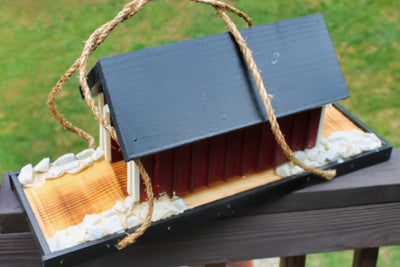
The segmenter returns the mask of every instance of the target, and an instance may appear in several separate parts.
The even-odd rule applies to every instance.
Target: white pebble
[[[18,177],[19,182],[23,185],[30,183],[34,182],[33,181],[34,176],[33,175],[33,168],[32,164],[28,164],[22,168],[21,169],[19,174]]]
[[[81,164],[80,163],[79,167],[75,168],[76,169],[67,170],[66,172],[70,174],[76,174],[80,172],[86,168],[86,166],[85,166]]]
[[[306,153],[305,155],[304,151],[297,151],[293,153],[295,154],[294,155],[298,160],[303,161],[306,159]]]
[[[107,232],[110,234],[118,232],[123,230],[123,227],[121,223],[120,219],[118,215],[113,215],[113,216],[106,218],[103,220],[103,224],[106,231]]]
[[[135,202],[134,198],[132,196],[128,196],[127,198],[126,196],[124,203],[125,207],[129,210],[132,210],[134,206]]]
[[[50,179],[61,177],[64,173],[64,172],[63,168],[59,167],[51,167],[47,173],[47,178]]]
[[[100,148],[102,147],[98,147],[94,152],[92,155],[92,159],[95,161],[98,161],[104,158],[104,153],[102,149]]]
[[[57,236],[54,236],[50,238],[47,241],[47,243],[49,247],[50,251],[52,251],[53,252],[61,249],[61,246],[57,238],[55,237]]]
[[[77,245],[78,245],[77,239],[76,241],[72,236],[66,235],[68,236],[64,236],[61,238],[59,238],[59,242],[60,242],[61,249],[64,249],[76,246]]]
[[[117,201],[113,208],[115,210],[121,213],[125,213],[127,209],[126,208],[122,203],[121,201]]]
[[[86,149],[82,151],[76,155],[76,158],[80,160],[90,157],[91,157],[95,150],[93,148],[90,148]]]
[[[315,148],[307,149],[306,148],[305,153],[308,160],[313,161],[317,161],[317,160],[319,156],[319,151],[318,147],[313,147]]]
[[[92,214],[88,215],[85,215],[84,220],[83,218],[82,225],[86,227],[87,227],[91,226],[96,225],[101,221],[101,216],[97,214]]]
[[[67,230],[66,229],[62,229],[64,230],[57,231],[55,235],[58,239],[62,238],[63,236],[67,236],[68,234]]]
[[[110,217],[116,215],[118,215],[117,211],[116,211],[112,209],[111,210],[107,210],[101,213],[102,217],[105,218]]]
[[[296,152],[295,156],[309,166],[315,167],[320,166],[328,162],[335,162],[342,163],[344,162],[343,158],[352,157],[366,151],[378,148],[382,145],[380,140],[374,133],[365,133],[359,130],[353,130],[349,131],[338,131],[333,133],[327,138],[321,138],[320,144],[311,149],[305,150],[306,159],[302,160],[303,156],[300,152]],[[285,163],[276,167],[276,173],[281,176],[288,176],[303,171],[301,168],[291,163]]]
[[[86,240],[85,239],[86,231],[83,229],[77,226],[71,226],[66,229],[69,235],[72,239],[76,241],[76,243],[81,243]]]
[[[75,156],[74,153],[68,153],[61,156],[56,160],[53,162],[53,166],[61,167],[62,166],[66,164],[75,160]]]
[[[99,225],[94,225],[87,227],[88,239],[89,241],[95,240],[102,237],[104,234],[105,230],[103,226]]]
[[[64,230],[58,231],[56,232],[55,236],[58,240],[60,245],[60,249],[65,249],[77,245],[78,243],[73,237],[69,235],[67,230],[65,228]]]
[[[185,201],[184,203],[183,199],[179,198],[174,200],[175,206],[179,211],[184,211],[186,208]]]
[[[282,177],[286,177],[291,175],[291,168],[289,164],[290,163],[284,163],[276,167],[276,174],[277,174]]]
[[[382,144],[381,140],[378,139],[377,136],[371,133],[366,133],[363,140],[360,145],[360,149],[364,151],[367,151],[375,149],[381,146]]]
[[[181,212],[175,207],[175,203],[172,203],[174,202],[167,200],[163,200],[165,201],[156,201],[154,204],[152,217],[152,221],[154,222],[178,213]],[[141,219],[145,219],[146,216],[148,211],[148,206],[145,206],[141,211],[139,215]]]
[[[50,162],[50,158],[46,157],[48,158],[44,158],[38,163],[36,165],[33,169],[35,172],[47,172],[49,170]]]
[[[138,225],[139,223],[138,217],[134,215],[130,216],[129,216],[126,221],[126,227],[129,228],[133,227]]]
[[[64,165],[64,169],[66,172],[71,171],[80,167],[80,162],[79,160],[75,160],[73,161],[68,163]]]
[[[93,159],[90,157],[86,158],[85,158],[81,160],[81,162],[85,167],[89,167],[89,166],[93,165]]]
[[[291,169],[291,175],[292,175],[303,172],[305,170],[300,167],[296,165]]]
[[[328,161],[333,162],[339,159],[339,153],[335,150],[329,150],[325,152],[325,156]]]

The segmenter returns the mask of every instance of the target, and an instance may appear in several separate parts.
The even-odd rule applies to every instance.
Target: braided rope
[[[57,96],[65,84],[78,69],[79,71],[79,78],[83,95],[88,105],[92,111],[95,117],[102,125],[114,140],[119,144],[115,129],[103,117],[91,96],[90,90],[86,78],[86,69],[87,61],[90,56],[105,40],[116,27],[120,23],[128,19],[139,12],[150,0],[134,0],[123,7],[123,8],[113,19],[99,27],[93,32],[85,43],[84,47],[80,56],[60,79],[49,94],[47,104],[52,114],[61,124],[65,128],[76,133],[81,137],[88,141],[89,147],[93,148],[95,144],[94,138],[83,130],[74,126],[59,113],[56,107],[55,102]],[[253,25],[251,19],[243,12],[224,2],[213,0],[188,0],[194,2],[212,5],[224,21],[238,44],[253,76],[269,118],[272,130],[278,143],[283,150],[288,159],[304,169],[323,177],[330,179],[336,174],[334,170],[325,171],[310,167],[298,160],[287,144],[277,122],[270,100],[251,52],[236,26],[225,12],[225,10],[236,14],[246,22],[249,27]],[[150,225],[153,211],[154,201],[154,197],[150,178],[148,174],[140,160],[136,158],[135,163],[138,166],[141,177],[146,187],[149,208],[144,223],[131,234],[126,237],[116,245],[118,249],[122,249],[135,242],[136,239],[143,234]]]
[[[269,96],[264,85],[261,75],[253,57],[251,51],[248,47],[246,42],[240,33],[235,24],[230,18],[223,10],[218,7],[215,7],[218,13],[225,22],[240,48],[255,81],[260,95],[270,121],[272,131],[274,135],[277,142],[282,149],[287,158],[295,164],[306,170],[319,176],[323,177],[327,179],[332,179],[336,174],[336,170],[321,170],[307,165],[299,160],[295,157],[293,152],[290,148],[286,142],[283,134],[280,129],[279,124],[277,121]]]

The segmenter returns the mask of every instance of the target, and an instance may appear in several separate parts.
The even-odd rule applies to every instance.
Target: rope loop
[[[79,78],[83,95],[88,105],[96,118],[106,130],[114,141],[119,144],[115,129],[104,118],[100,112],[93,99],[86,78],[86,69],[88,58],[105,40],[118,25],[138,13],[150,0],[134,0],[125,5],[121,11],[112,19],[95,30],[86,41],[80,57],[76,59],[66,72],[55,85],[48,96],[47,104],[52,114],[60,123],[65,128],[77,134],[81,137],[88,141],[90,149],[95,147],[95,141],[93,137],[82,129],[74,126],[59,113],[56,107],[55,102],[57,96],[60,92],[65,84],[72,76],[77,71],[79,71]],[[270,99],[271,97],[267,92],[251,51],[248,47],[246,42],[240,33],[235,24],[225,12],[226,11],[233,13],[243,19],[249,27],[253,25],[251,18],[245,13],[224,2],[215,0],[188,0],[190,1],[210,5],[214,7],[227,26],[234,37],[246,61],[254,79],[271,124],[271,128],[277,142],[284,152],[288,159],[297,165],[310,172],[329,179],[333,178],[336,174],[335,170],[320,170],[306,165],[297,159],[287,144],[278,124]],[[149,208],[144,223],[131,234],[126,237],[117,244],[117,248],[122,249],[129,245],[134,243],[136,239],[144,233],[151,223],[154,201],[154,197],[150,177],[138,158],[135,162],[139,169],[140,175],[146,187]]]

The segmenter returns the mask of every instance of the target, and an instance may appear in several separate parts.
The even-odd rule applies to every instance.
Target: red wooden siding
[[[257,170],[262,170],[264,169],[272,166],[274,161],[275,153],[276,148],[277,144],[275,140],[269,123],[266,123],[262,125],[260,141]]]
[[[209,159],[208,178],[207,185],[217,181],[225,179],[225,162],[221,165],[221,159],[226,159],[227,147],[227,135],[221,135],[210,139],[209,148]]]
[[[244,133],[244,129],[239,129],[241,130],[234,131],[227,134],[227,151],[225,160],[221,160],[221,164],[225,164],[225,171],[224,180],[239,174],[241,171],[241,165],[243,146]]]
[[[222,135],[199,141],[142,158],[142,162],[152,179],[155,196],[165,193],[172,196],[174,192],[178,194],[222,180],[239,175],[243,175],[277,165],[287,160],[281,148],[277,145],[268,122],[241,129]],[[278,120],[286,141],[294,151],[306,149],[315,146],[320,119],[321,107],[313,110],[283,117]],[[141,201],[145,200],[147,196],[143,185],[141,183]]]
[[[317,137],[319,126],[322,109],[320,108],[318,109],[316,109],[312,112],[310,112],[308,122],[307,132],[307,136],[309,136],[309,138],[307,138],[305,144],[305,148],[311,148],[315,146],[316,144]]]
[[[208,179],[208,174],[209,152],[209,139],[205,139],[192,144],[192,151],[191,172],[191,176],[187,178],[190,179],[190,188],[186,188],[192,190],[202,186],[207,185]]]
[[[243,151],[241,163],[241,168],[240,175],[243,175],[249,172],[253,171],[257,169],[258,157],[260,144],[261,134],[261,128],[262,130],[261,124],[249,127],[245,130],[243,147]]]
[[[190,181],[191,180],[187,178],[191,176],[192,149],[191,144],[181,146],[175,149],[174,158],[174,182],[173,187],[176,192],[183,192],[189,190],[191,185]]]

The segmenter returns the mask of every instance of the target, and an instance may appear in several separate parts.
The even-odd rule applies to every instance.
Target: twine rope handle
[[[81,137],[88,141],[90,148],[96,147],[94,139],[91,135],[79,128],[74,126],[59,113],[56,107],[55,102],[57,96],[65,84],[78,69],[79,71],[79,79],[84,97],[88,105],[91,109],[95,117],[102,125],[114,140],[119,144],[115,130],[103,117],[91,96],[90,90],[86,78],[86,65],[89,57],[104,41],[115,28],[120,23],[128,19],[139,12],[150,0],[134,0],[126,5],[113,19],[101,26],[93,32],[87,40],[80,56],[60,79],[49,94],[47,103],[50,110],[53,115],[61,124],[65,128],[76,133]],[[246,61],[255,81],[263,103],[271,124],[271,128],[277,142],[284,152],[288,159],[297,165],[310,172],[329,179],[333,178],[336,173],[334,170],[322,170],[307,166],[296,158],[285,140],[284,136],[281,131],[272,107],[269,95],[266,90],[259,71],[251,52],[242,36],[234,23],[225,12],[225,10],[233,13],[245,20],[249,27],[253,25],[251,19],[243,12],[223,2],[214,0],[189,0],[191,1],[205,4],[212,5],[228,27],[231,33],[234,37]],[[116,248],[121,249],[135,242],[138,237],[143,234],[150,225],[153,211],[154,201],[154,197],[150,178],[148,174],[140,160],[136,158],[135,163],[138,166],[141,177],[145,185],[148,198],[148,212],[142,225],[118,243]]]

